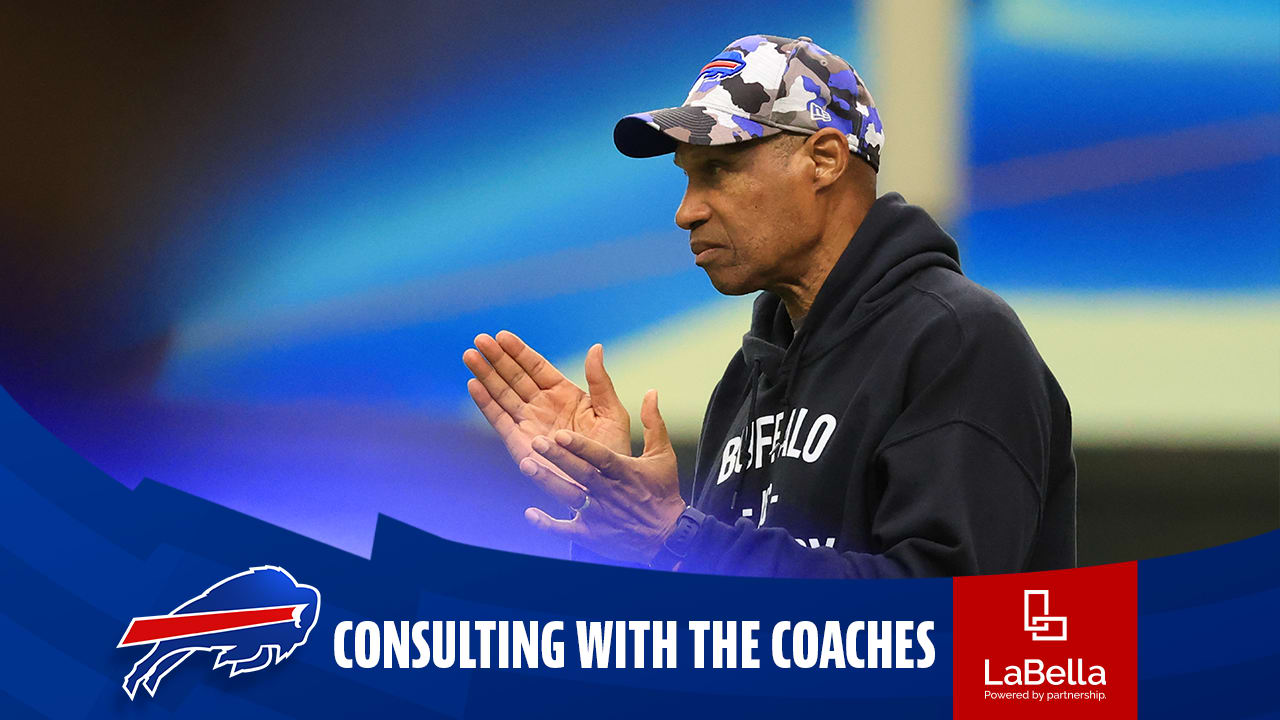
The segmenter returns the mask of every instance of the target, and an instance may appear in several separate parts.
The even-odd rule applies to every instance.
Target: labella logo
[[[124,680],[123,689],[132,700],[141,684],[152,697],[166,675],[198,651],[218,651],[212,667],[230,666],[229,675],[253,672],[281,662],[306,642],[318,618],[321,596],[315,587],[299,583],[280,566],[259,566],[221,580],[165,615],[136,617],[131,621],[117,648],[150,645],[149,651],[137,661]]]
[[[1049,590],[1024,590],[1024,629],[1032,634],[1032,639],[1038,641],[1065,641],[1067,637],[1067,621],[1065,617],[1059,616],[1049,616]],[[1055,634],[1050,633],[1055,625],[1061,629]]]
[[[1065,666],[1049,664],[1038,658],[1029,658],[1016,665],[1006,665],[1003,677],[992,677],[990,658],[984,660],[985,685],[1062,685],[1106,685],[1105,668],[1099,665],[1090,665],[1085,676],[1085,661],[1081,658],[1070,658]],[[1023,595],[1023,629],[1030,632],[1032,641],[1067,641],[1066,618],[1062,616],[1047,616],[1049,590],[1024,590]],[[1060,630],[1056,633],[1048,633],[1055,626]],[[1033,610],[1033,598],[1037,599]]]
[[[953,586],[955,634],[953,682],[955,716],[965,718],[1079,717],[1087,714],[1092,719],[1133,716],[1136,712],[1136,563],[1121,564],[1041,573],[955,578]]]

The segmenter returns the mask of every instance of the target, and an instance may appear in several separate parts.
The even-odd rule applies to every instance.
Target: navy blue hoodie
[[[692,504],[709,515],[679,569],[687,572],[787,577],[886,577],[984,574],[1071,567],[1075,565],[1076,481],[1068,401],[1013,311],[997,296],[962,275],[955,242],[923,211],[891,193],[876,201],[821,288],[797,333],[778,295],[763,291],[755,302],[751,328],[712,395],[699,439]]]

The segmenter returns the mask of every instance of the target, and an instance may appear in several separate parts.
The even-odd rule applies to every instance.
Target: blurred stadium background
[[[519,511],[542,498],[525,483],[466,398],[460,355],[477,332],[513,329],[578,377],[584,351],[597,340],[634,416],[643,390],[656,386],[685,462],[690,460],[706,397],[746,329],[750,299],[718,297],[693,261],[672,219],[684,178],[667,160],[630,161],[614,151],[610,129],[621,114],[680,102],[700,65],[733,38],[755,32],[809,37],[853,61],[878,99],[887,135],[881,186],[929,207],[960,242],[965,272],[1010,300],[1073,404],[1079,467],[1081,562],[1095,563],[1175,553],[1280,527],[1280,3],[1250,2],[1027,0],[768,4],[548,3],[501,7],[478,3],[132,3],[113,6],[7,3],[0,7],[3,156],[0,190],[0,384],[71,447],[130,487],[146,476],[363,555],[380,512],[462,542],[562,557],[567,548],[526,528]]]

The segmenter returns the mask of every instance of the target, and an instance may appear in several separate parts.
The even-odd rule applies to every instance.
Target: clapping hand
[[[604,367],[602,345],[596,344],[589,349],[585,362],[587,393],[570,381],[546,359],[513,333],[503,330],[495,338],[483,333],[475,338],[475,348],[464,352],[462,360],[475,377],[467,382],[469,394],[487,420],[499,434],[512,458],[518,463],[527,459],[540,465],[546,472],[536,474],[533,479],[545,491],[570,508],[582,506],[587,490],[534,452],[531,441],[538,436],[548,437],[559,431],[572,431],[619,454],[630,455],[630,417],[617,396],[611,380]]]
[[[624,561],[651,563],[687,505],[680,495],[676,456],[658,408],[656,391],[650,390],[645,396],[641,412],[644,429],[644,452],[639,457],[617,452],[582,434],[565,430],[556,431],[552,436],[536,436],[531,445],[544,459],[586,491],[586,498],[570,520],[556,520],[537,508],[526,509],[525,516],[535,527],[567,537],[595,552]],[[527,459],[520,462],[520,470],[540,483],[551,483],[558,477],[544,464]]]

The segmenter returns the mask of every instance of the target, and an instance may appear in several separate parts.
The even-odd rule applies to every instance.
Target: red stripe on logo
[[[155,642],[176,638],[293,621],[295,613],[306,604],[270,607],[134,618],[118,647]]]
[[[709,69],[733,69],[739,67],[739,63],[727,60],[714,60],[703,67],[701,72],[705,72]]]

